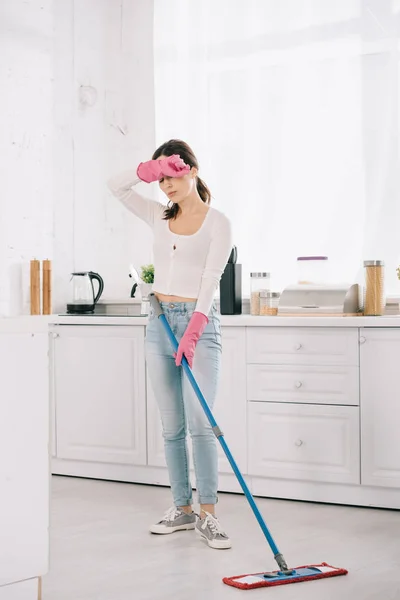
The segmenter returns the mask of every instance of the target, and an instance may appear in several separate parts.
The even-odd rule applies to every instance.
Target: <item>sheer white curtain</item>
[[[305,254],[323,254],[329,257],[330,279],[339,283],[363,280],[363,259],[382,259],[386,264],[388,293],[400,292],[396,271],[400,255],[399,82],[400,1],[385,0],[155,0],[154,51],[157,143],[179,136],[191,145],[199,159],[202,176],[212,190],[214,206],[224,211],[232,220],[239,259],[243,263],[245,290],[250,270],[271,270],[274,288],[279,289],[296,280],[296,257]]]

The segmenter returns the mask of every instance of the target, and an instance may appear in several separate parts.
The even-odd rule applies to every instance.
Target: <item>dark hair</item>
[[[155,160],[162,156],[171,156],[176,154],[180,156],[183,161],[189,166],[198,169],[198,162],[194,153],[187,143],[183,141],[175,139],[172,139],[161,145],[153,154],[152,159]],[[210,204],[211,198],[211,192],[205,183],[197,175],[196,180],[196,186],[200,197],[205,204]],[[179,206],[175,203],[169,202],[164,214],[164,220],[175,219],[179,211]]]

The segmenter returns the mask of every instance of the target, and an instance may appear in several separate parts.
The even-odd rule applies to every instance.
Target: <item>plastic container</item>
[[[260,293],[270,291],[270,273],[266,272],[251,272],[250,275],[250,315],[260,315]]]
[[[141,296],[141,310],[140,315],[144,316],[148,315],[150,310],[150,301],[149,296],[152,291],[152,285],[154,284],[144,283],[140,283],[139,285]]]
[[[327,282],[328,276],[328,256],[299,256],[297,260],[298,284],[322,284]]]
[[[370,260],[368,261],[364,261],[365,275],[364,302],[364,315],[369,316],[382,316],[385,312],[385,305],[386,303],[384,285],[384,265],[383,261],[375,260],[377,261]]]
[[[265,316],[275,316],[278,314],[278,310],[280,295],[280,293],[268,291],[260,291],[260,315]]]

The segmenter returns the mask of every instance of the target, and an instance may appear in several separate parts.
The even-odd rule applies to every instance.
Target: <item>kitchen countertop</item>
[[[258,326],[277,327],[281,326],[300,327],[304,326],[311,327],[400,327],[400,315],[376,317],[352,316],[347,317],[341,316],[334,317],[316,316],[262,316],[240,315],[233,316],[225,315],[221,315],[221,326]],[[126,325],[145,326],[148,321],[147,317],[133,316],[114,316],[110,315],[84,316],[55,315],[49,322],[55,325]]]
[[[57,318],[57,315],[46,315],[44,316],[40,315],[36,316],[26,315],[10,317],[0,317],[0,334],[14,333],[21,334],[26,334],[47,333],[49,328],[49,324]]]

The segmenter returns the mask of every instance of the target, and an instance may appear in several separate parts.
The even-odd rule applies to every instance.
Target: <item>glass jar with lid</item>
[[[328,256],[299,256],[297,260],[298,284],[324,284],[327,282],[328,274],[327,270],[328,264]]]
[[[278,314],[278,310],[280,295],[281,294],[277,292],[267,291],[260,291],[260,315],[265,316],[275,316]]]
[[[369,316],[380,316],[384,315],[386,301],[384,283],[384,262],[380,260],[369,260],[364,261],[365,275],[364,302],[364,315]]]
[[[250,315],[260,315],[260,293],[270,291],[270,273],[266,272],[250,272]]]

